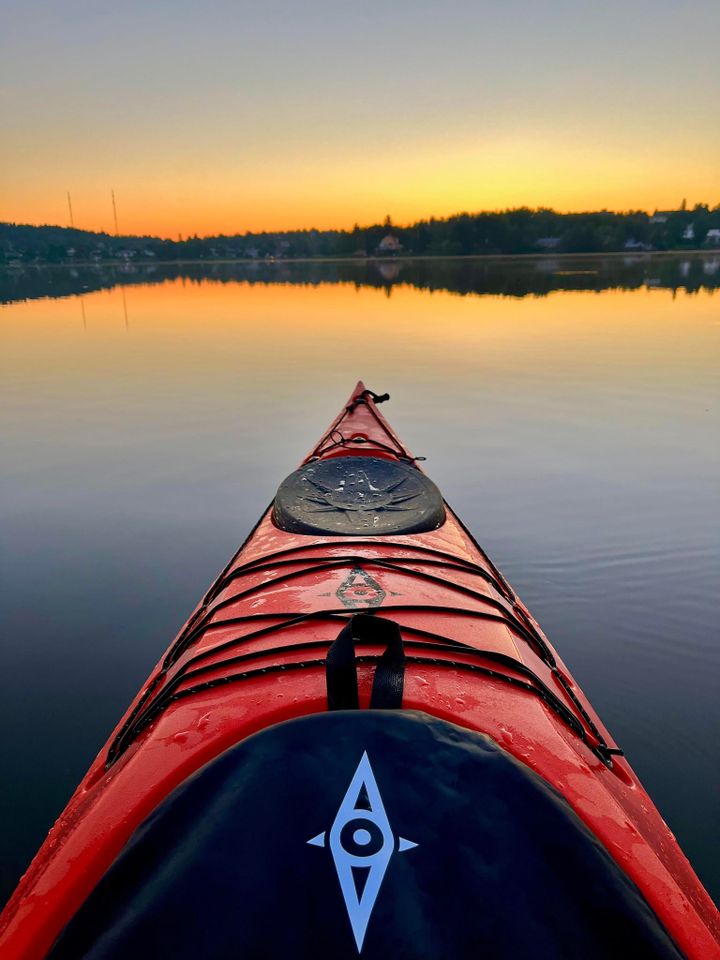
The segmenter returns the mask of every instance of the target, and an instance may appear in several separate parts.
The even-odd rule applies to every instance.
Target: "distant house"
[[[652,249],[651,245],[644,243],[633,238],[629,238],[624,245],[624,250],[637,251],[648,251]]]
[[[716,228],[712,228],[707,231],[704,242],[706,245],[714,247],[720,247],[720,229]]]
[[[653,215],[650,218],[650,223],[657,224],[667,223],[670,213],[671,212],[655,211]]]
[[[539,248],[545,250],[555,250],[560,246],[561,238],[557,237],[541,237],[534,244]]]
[[[686,226],[682,236],[682,240],[691,240],[695,239],[694,224],[690,224]]]
[[[398,238],[388,233],[380,242],[377,248],[377,253],[381,255],[396,255],[401,252],[402,246]]]

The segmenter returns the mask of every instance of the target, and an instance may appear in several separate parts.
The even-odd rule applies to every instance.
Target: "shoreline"
[[[36,261],[28,263],[14,262],[0,264],[0,269],[99,267],[121,267],[203,265],[219,265],[240,264],[261,266],[315,263],[398,264],[416,262],[439,261],[524,262],[556,260],[573,261],[583,260],[596,261],[608,258],[616,259],[629,257],[649,260],[683,256],[690,258],[705,256],[720,255],[720,248],[695,248],[691,250],[616,251],[573,253],[564,252],[552,253],[490,254],[470,254],[449,256],[433,254],[384,257],[371,256],[361,257],[316,257],[294,258],[244,258],[180,259],[166,260],[150,259],[71,260],[60,262]]]

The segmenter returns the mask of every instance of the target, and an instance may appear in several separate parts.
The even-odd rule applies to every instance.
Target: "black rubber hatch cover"
[[[384,535],[418,533],[438,528],[445,521],[445,510],[441,494],[433,482],[415,467],[399,461],[366,456],[342,456],[308,463],[294,472],[283,481],[276,495],[273,508],[273,520],[279,528],[289,532],[307,534],[356,535]]]

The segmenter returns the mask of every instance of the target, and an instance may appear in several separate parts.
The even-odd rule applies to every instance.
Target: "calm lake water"
[[[279,483],[317,439],[361,376],[372,389],[393,395],[384,411],[413,452],[428,456],[427,470],[536,615],[624,750],[711,893],[720,900],[720,650],[716,601],[720,563],[720,474],[718,376],[720,325],[720,254],[690,259],[483,261],[283,264],[0,270],[2,457],[0,465],[2,668],[0,672],[0,900],[7,896],[110,730],[199,597],[259,516]]]

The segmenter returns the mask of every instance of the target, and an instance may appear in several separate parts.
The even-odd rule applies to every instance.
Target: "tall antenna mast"
[[[115,198],[114,189],[111,190],[113,211],[115,228],[115,235],[119,236],[118,222],[117,215],[116,202]]]
[[[70,224],[71,228],[74,228],[74,222],[70,191],[67,192],[67,197],[69,212]]]

